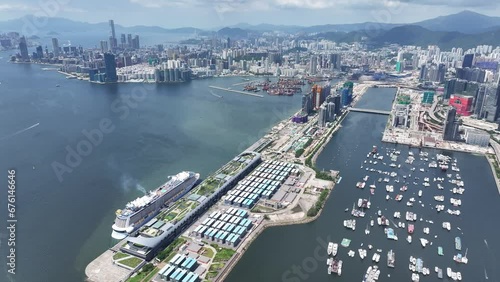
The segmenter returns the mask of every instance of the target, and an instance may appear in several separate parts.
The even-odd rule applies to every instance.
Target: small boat
[[[338,244],[336,243],[334,243],[332,247],[332,251],[331,255],[334,256],[336,256],[338,251]]]
[[[421,197],[422,195],[422,190],[419,190],[418,192],[418,196]]]
[[[408,235],[407,238],[408,243],[411,243],[412,241],[412,236],[410,235]]]
[[[387,257],[387,263],[388,267],[394,268],[395,266],[395,254],[392,249],[388,252]]]
[[[424,247],[426,247],[426,245],[427,245],[429,241],[428,240],[424,238],[420,238],[421,245]]]
[[[412,224],[408,224],[408,232],[409,234],[413,234],[414,230],[414,225]]]
[[[328,245],[327,251],[328,255],[331,255],[332,254],[333,246],[333,242],[329,242]]]
[[[461,250],[461,241],[460,237],[455,237],[455,246],[456,250]]]
[[[443,256],[443,248],[440,246],[438,246],[438,254],[439,256]]]
[[[437,274],[438,278],[442,279],[443,277],[443,272],[441,268],[438,268],[437,270]]]
[[[370,222],[370,226],[374,226],[374,221],[373,218]]]

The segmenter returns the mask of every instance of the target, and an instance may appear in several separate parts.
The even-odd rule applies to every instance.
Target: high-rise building
[[[445,64],[439,64],[437,72],[437,78],[436,82],[443,83],[445,82],[445,75],[446,71]]]
[[[310,61],[309,70],[309,74],[311,75],[315,75],[317,71],[317,57],[315,56],[311,56]]]
[[[329,58],[330,64],[330,68],[332,71],[336,70],[340,70],[341,68],[341,55],[339,54],[330,54]]]
[[[319,107],[318,122],[318,126],[321,127],[325,127],[327,122],[328,122],[328,114],[327,109],[325,105],[321,105],[320,109]]]
[[[466,68],[467,67],[471,68],[473,64],[474,56],[474,54],[466,54],[463,59],[462,68]]]
[[[54,57],[58,57],[60,53],[60,48],[58,43],[58,39],[56,38],[52,38],[52,42],[53,50]]]
[[[484,98],[486,91],[486,85],[482,84],[484,85],[480,85],[475,99],[474,106],[474,115],[478,118],[482,118],[482,111],[484,104]]]
[[[115,57],[113,54],[109,53],[105,53],[104,56],[105,69],[106,77],[106,82],[115,82],[118,80],[116,70],[116,64]]]
[[[108,46],[108,42],[104,40],[101,40],[100,43],[101,52],[104,53],[108,52],[109,50]]]
[[[456,141],[458,138],[458,132],[459,126],[458,122],[456,118],[456,110],[454,107],[450,107],[448,110],[444,124],[443,131],[443,140],[452,141]]]
[[[334,95],[333,98],[333,102],[335,105],[335,115],[340,115],[341,111],[341,96],[339,95]]]
[[[437,82],[438,80],[438,69],[436,65],[432,65],[429,67],[428,74],[428,80],[430,81]]]
[[[109,39],[110,43],[110,49],[113,50],[117,47],[117,42],[115,30],[114,22],[113,20],[109,20],[110,30],[110,35]]]
[[[132,48],[135,49],[140,49],[140,47],[139,36],[137,35],[135,35],[132,40]]]
[[[120,41],[120,47],[124,49],[127,48],[126,35],[127,34],[121,34]]]
[[[23,37],[21,37],[19,43],[19,47],[21,55],[22,60],[26,62],[27,61],[29,61],[29,56],[26,39],[23,35]]]
[[[420,81],[424,81],[427,80],[428,72],[428,70],[427,65],[423,64],[421,67],[419,78]]]
[[[493,83],[486,85],[484,95],[483,102],[483,106],[480,113],[480,118],[483,118],[490,122],[494,122],[498,121],[499,114],[499,110],[500,100],[499,102],[500,95],[499,86]]]
[[[127,44],[128,46],[126,47],[131,48],[132,48],[132,34],[127,34]],[[159,50],[160,52],[163,50]]]
[[[445,82],[443,98],[445,99],[449,99],[451,96],[451,95],[455,93],[455,84],[457,80],[456,78],[451,78],[453,79],[450,79]]]
[[[312,113],[313,109],[312,99],[312,95],[313,94],[309,93],[302,96],[302,111],[303,113],[308,115]]]
[[[42,46],[37,46],[36,49],[37,58],[40,59],[42,59],[44,57],[43,50]]]
[[[333,122],[335,119],[335,104],[332,102],[325,102],[327,110],[327,121],[329,122]]]
[[[401,49],[401,51],[399,51],[397,55],[396,66],[396,71],[400,73],[401,72],[403,71],[404,67],[404,53]]]

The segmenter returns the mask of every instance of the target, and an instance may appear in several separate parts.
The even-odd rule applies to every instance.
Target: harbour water
[[[283,97],[265,95],[259,98],[209,89],[209,85],[238,88],[232,84],[244,82],[240,77],[201,80],[179,85],[148,85],[144,99],[127,104],[126,100],[133,94],[140,95],[143,88],[136,84],[96,85],[73,79],[68,79],[54,71],[42,71],[43,66],[20,64],[13,65],[6,61],[10,52],[0,53],[0,117],[0,179],[7,180],[7,169],[17,169],[17,260],[16,275],[7,276],[6,257],[6,217],[0,221],[0,270],[0,281],[37,282],[60,281],[84,281],[84,267],[112,244],[111,234],[115,211],[131,200],[163,183],[168,176],[183,170],[191,170],[201,173],[202,178],[213,172],[262,136],[278,122],[291,115],[300,108],[301,96]],[[102,119],[109,119],[114,130],[103,135],[102,140],[91,147],[91,153],[81,156],[81,161],[73,160],[74,168],[67,163],[67,146],[74,151],[82,141],[89,140],[81,131],[98,129]],[[51,166],[56,161],[72,170],[63,174],[61,182]],[[0,208],[6,209],[7,191],[0,189]]]
[[[499,196],[488,161],[483,157],[457,152],[443,152],[456,159],[466,188],[463,196],[454,196],[462,199],[461,213],[459,217],[430,209],[437,204],[432,195],[444,194],[446,208],[450,207],[449,199],[452,195],[446,174],[437,169],[429,169],[426,163],[421,162],[418,156],[419,149],[406,146],[380,142],[388,116],[360,113],[349,113],[340,129],[325,148],[316,162],[319,169],[332,169],[341,171],[342,181],[335,188],[327,202],[321,215],[316,221],[302,225],[274,227],[263,232],[248,249],[226,280],[230,282],[279,281],[361,281],[369,265],[374,265],[371,258],[375,249],[383,249],[379,265],[381,270],[380,281],[410,281],[411,273],[408,268],[410,256],[423,258],[425,267],[430,268],[431,274],[427,277],[421,276],[421,281],[438,281],[434,266],[442,268],[446,277],[446,266],[462,273],[463,281],[499,281],[500,243],[497,238],[500,231],[496,218],[500,213]],[[381,153],[394,149],[402,151],[397,163],[402,163],[401,169],[392,169],[379,163],[377,169],[395,171],[400,175],[414,174],[402,201],[386,200],[385,182],[377,183],[377,190],[371,198],[371,207],[364,218],[357,220],[356,232],[343,227],[343,220],[352,218],[349,212],[344,212],[345,208],[352,209],[352,203],[361,197],[366,198],[370,196],[368,185],[380,177],[387,177],[360,168],[374,144]],[[378,209],[391,220],[397,222],[393,217],[394,210],[402,213],[401,221],[407,223],[404,217],[407,210],[416,212],[424,221],[417,220],[412,245],[406,241],[407,231],[393,227],[399,237],[398,241],[387,240],[382,227],[377,226],[376,215]],[[356,107],[389,111],[395,93],[395,89],[371,88]],[[344,261],[341,277],[331,277],[327,274],[326,253],[328,241],[340,243],[344,237],[352,240],[349,248],[339,247],[338,257]],[[457,252],[454,247],[454,236],[460,236],[462,240],[462,255],[468,247],[468,265],[459,265],[452,260]],[[363,261],[357,255],[351,259],[347,254],[349,250],[357,250],[362,243],[365,250],[370,243],[374,247]],[[386,254],[392,248],[396,257],[395,269],[389,269],[386,265]],[[433,177],[446,177],[445,190],[437,190]],[[366,175],[371,175],[366,188],[362,190],[354,187]],[[404,162],[410,149],[416,154],[416,159],[412,166]],[[370,218],[375,219],[375,225],[368,236],[363,232]],[[420,236],[434,243],[424,249],[419,241]],[[452,229],[449,233],[440,226],[443,221],[451,222]],[[405,201],[414,196],[416,200],[414,207],[408,208]],[[442,150],[422,149],[429,154],[429,159]],[[422,186],[424,176],[431,178],[431,187]],[[426,172],[410,171],[412,167],[425,167]],[[443,246],[444,256],[437,255],[437,246]],[[430,227],[430,235],[423,235],[423,227]],[[394,198],[402,185],[395,185]],[[420,178],[417,185],[413,185],[415,175]],[[417,196],[418,190],[423,190],[422,199]],[[384,162],[390,163],[388,157],[384,155]],[[432,220],[434,224],[426,223],[425,220]],[[420,207],[419,200],[426,206]]]

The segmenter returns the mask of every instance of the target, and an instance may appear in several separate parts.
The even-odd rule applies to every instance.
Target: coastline
[[[321,208],[315,216],[311,217],[306,216],[300,220],[296,220],[292,219],[276,222],[262,221],[259,225],[253,232],[249,240],[239,246],[237,251],[233,257],[225,266],[214,279],[215,282],[223,282],[226,277],[228,276],[244,254],[245,252],[258,237],[268,228],[278,226],[293,225],[304,224],[312,222],[319,218],[320,214],[321,215],[325,205],[335,187],[336,182],[333,182],[333,187],[330,189],[328,189],[328,194],[326,198],[325,202]],[[298,203],[295,205],[299,205]]]
[[[315,221],[322,213],[324,206],[336,184],[335,180],[323,180],[316,178],[314,169],[302,163],[303,169],[312,175],[305,181],[312,187],[320,187],[313,184],[316,183],[328,184],[323,186],[328,190],[326,198],[316,215],[311,217],[307,216],[307,209],[302,208],[300,201],[302,198],[307,206],[311,200],[313,206],[319,199],[320,192],[308,197],[304,197],[305,185],[294,203],[285,209],[271,213],[261,213],[262,217],[255,228],[247,235],[236,249],[236,253],[227,261],[225,265],[219,272],[213,281],[223,281],[235,266],[247,249],[258,236],[267,228],[275,226],[293,225],[309,223]],[[345,110],[332,128],[328,128],[327,133],[318,140],[321,144],[315,151],[313,155],[314,161],[321,153],[334,135],[342,126],[341,124],[350,111]],[[101,254],[87,265],[86,270],[86,274],[91,274],[94,272],[104,270],[108,268],[106,265],[100,265],[100,261],[104,254]],[[353,88],[354,95],[352,105],[356,104],[372,85],[368,84],[358,84]],[[303,210],[298,213],[291,213],[290,210],[298,206]],[[263,138],[264,140],[271,130],[266,135],[255,142],[250,148],[261,143]],[[284,123],[290,122],[290,116],[280,121],[274,126]],[[122,277],[129,277],[133,275],[134,271],[121,274]],[[275,215],[280,218],[274,219],[264,219],[265,216],[272,216]],[[109,253],[114,251],[112,247],[103,253]],[[95,281],[92,278],[87,275],[89,281]],[[315,124],[315,120],[313,119],[311,125]],[[336,177],[340,172],[335,172]],[[296,218],[299,214],[302,218]],[[109,270],[107,272],[111,272],[114,270]]]
[[[239,247],[237,252],[219,273],[214,280],[216,282],[222,282],[229,274],[243,255],[246,250],[261,233],[268,228],[276,226],[294,225],[310,223],[316,220],[321,215],[327,200],[329,199],[332,192],[335,188],[337,182],[331,181],[333,185],[328,191],[328,194],[324,204],[315,216],[311,217],[307,217],[307,215],[303,218],[299,220],[290,219],[277,222],[261,222],[257,228],[253,232],[249,241],[247,241]],[[342,115],[336,122],[334,126],[324,138],[325,139],[319,141],[323,143],[312,156],[312,165],[314,166],[317,156],[319,156],[326,146],[331,140],[337,131],[342,127],[342,123],[346,116],[348,115],[349,111],[345,111]],[[353,99],[352,105],[355,105],[361,98],[373,85],[367,84],[357,84],[357,94]],[[305,164],[304,164],[306,168],[312,169]],[[341,173],[336,172],[336,176]],[[279,122],[280,123],[288,120],[284,120]],[[295,206],[300,204],[297,203]]]

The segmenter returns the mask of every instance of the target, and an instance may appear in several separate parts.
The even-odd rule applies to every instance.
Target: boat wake
[[[9,135],[5,136],[1,138],[0,139],[1,140],[2,140],[13,137],[24,132],[34,128],[38,126],[39,126],[40,123],[37,123],[33,125],[24,129],[18,131]]]
[[[488,249],[489,249],[489,247],[488,243],[486,239],[484,239],[485,244]]]
[[[214,96],[218,98],[222,98],[224,97],[216,94],[211,90],[210,89],[210,93]]]

